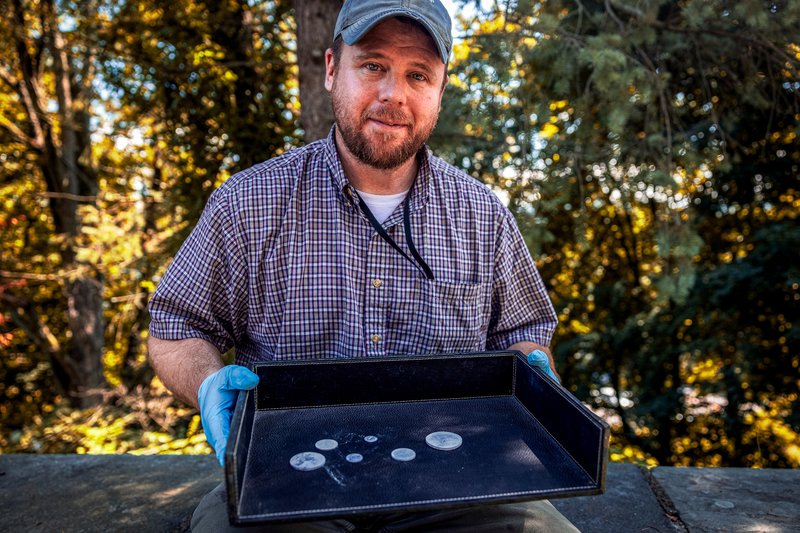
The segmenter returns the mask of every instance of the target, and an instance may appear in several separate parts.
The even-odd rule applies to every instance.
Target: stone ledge
[[[200,498],[222,480],[222,471],[212,456],[52,455],[0,455],[0,531],[25,531],[38,532],[62,530],[81,532],[106,531],[185,531],[192,512]],[[633,465],[612,464],[608,468],[606,494],[553,500],[553,504],[584,533],[637,531],[664,532],[698,531],[703,532],[797,532],[800,518],[800,470],[775,470],[678,468],[660,467],[647,472]]]
[[[701,468],[659,468],[652,470],[653,477],[665,490],[680,513],[680,517],[692,532],[730,532],[735,533],[754,532],[775,533],[800,531],[800,470],[794,469]]]

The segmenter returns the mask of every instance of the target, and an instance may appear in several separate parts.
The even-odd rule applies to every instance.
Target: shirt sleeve
[[[237,225],[236,215],[231,211],[227,197],[218,189],[211,196],[197,224],[174,258],[149,303],[151,321],[149,331],[151,336],[166,340],[180,340],[190,338],[199,338],[210,342],[223,353],[230,349],[244,333],[246,322],[247,283],[248,277],[242,234]]]
[[[538,271],[510,212],[504,210],[498,229],[491,303],[491,314],[487,336],[487,350],[505,350],[515,343],[523,341],[531,341],[544,346],[549,346],[558,321],[554,308]]]

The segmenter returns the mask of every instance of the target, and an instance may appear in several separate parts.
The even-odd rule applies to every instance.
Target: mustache
[[[413,119],[407,115],[401,110],[385,106],[380,106],[380,107],[364,111],[361,118],[364,122],[369,119],[377,120],[386,123],[409,126],[413,127]]]

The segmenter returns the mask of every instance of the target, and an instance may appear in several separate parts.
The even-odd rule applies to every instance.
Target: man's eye
[[[380,69],[379,65],[378,65],[374,63],[369,63],[365,65],[366,68],[371,71],[377,71]]]
[[[417,73],[415,73],[410,76],[417,81],[426,81],[427,79],[427,77],[423,74]]]

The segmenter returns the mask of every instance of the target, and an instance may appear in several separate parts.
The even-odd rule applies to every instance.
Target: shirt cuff
[[[216,335],[211,335],[201,330],[195,328],[183,322],[151,322],[149,329],[150,336],[163,340],[176,341],[190,339],[202,339],[214,345],[221,354],[225,353],[234,345],[231,341],[225,337]]]
[[[487,351],[506,350],[511,346],[519,342],[533,342],[543,346],[548,347],[552,339],[553,333],[553,328],[548,324],[532,325],[505,332],[500,332],[496,333],[487,339]]]

